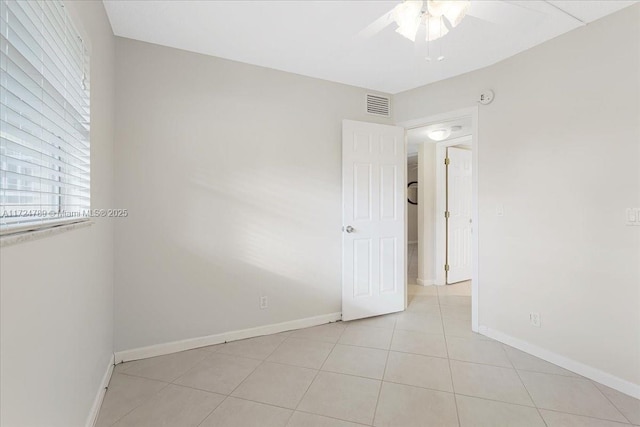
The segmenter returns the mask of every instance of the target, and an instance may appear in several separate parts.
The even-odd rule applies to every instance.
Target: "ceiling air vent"
[[[366,97],[366,109],[368,114],[370,114],[388,117],[390,116],[390,99],[387,97],[377,95],[367,94]]]

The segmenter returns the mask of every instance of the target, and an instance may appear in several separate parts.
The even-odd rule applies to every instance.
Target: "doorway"
[[[471,329],[478,332],[478,272],[477,171],[477,107],[466,109],[428,117],[398,124],[406,129],[407,139],[407,279],[408,293],[421,292],[419,287],[432,286],[438,290],[438,294],[471,295]],[[417,218],[411,216],[411,209],[416,206]],[[417,227],[413,226],[412,221],[417,221]]]

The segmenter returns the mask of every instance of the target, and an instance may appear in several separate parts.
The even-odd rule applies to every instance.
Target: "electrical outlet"
[[[627,208],[626,213],[627,225],[632,226],[640,226],[640,208]]]
[[[260,309],[264,309],[268,308],[268,297],[266,296],[261,296],[260,299]]]
[[[496,215],[501,217],[504,216],[504,206],[502,204],[498,204],[497,206],[496,204]]]
[[[530,322],[533,326],[538,327],[542,326],[541,325],[540,313],[532,312],[530,314]]]

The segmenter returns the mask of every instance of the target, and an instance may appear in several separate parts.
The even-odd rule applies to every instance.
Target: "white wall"
[[[129,209],[130,216],[116,225],[116,351],[125,350],[341,311],[341,120],[346,119],[386,122],[364,113],[365,90],[264,68],[125,39],[117,39],[117,64],[116,205]],[[269,297],[269,309],[261,310],[258,304],[261,294]]]
[[[111,220],[96,219],[94,225],[28,242],[0,248],[1,335],[0,392],[0,425],[10,427],[62,426],[71,427],[84,425],[113,352],[113,228]],[[92,47],[91,66],[91,179],[93,208],[108,208],[113,206],[113,104],[114,38],[101,2],[68,2],[77,24],[85,29]]]
[[[625,208],[640,206],[640,66],[640,4],[566,34],[491,67],[395,95],[396,122],[472,107],[482,89],[492,88],[496,95],[494,103],[480,108],[479,122],[480,324],[630,382],[640,385],[640,228],[625,226]],[[529,325],[529,311],[541,312],[542,328]],[[496,216],[496,205],[504,205],[504,217]]]
[[[407,242],[418,242],[418,205],[416,205],[406,202],[407,208],[407,219],[408,223]],[[407,169],[407,183],[414,181],[418,181],[418,164],[408,164]]]

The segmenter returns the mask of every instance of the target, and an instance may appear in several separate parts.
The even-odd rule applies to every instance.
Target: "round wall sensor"
[[[480,95],[479,100],[478,102],[484,105],[490,104],[493,101],[494,97],[494,92],[491,90],[484,90]]]

